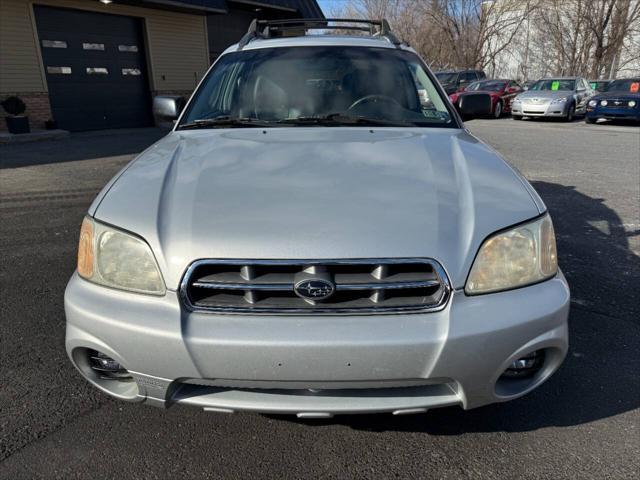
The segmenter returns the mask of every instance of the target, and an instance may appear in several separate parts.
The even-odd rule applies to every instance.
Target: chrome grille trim
[[[181,281],[179,293],[184,306],[190,311],[229,314],[257,314],[264,315],[381,314],[430,312],[442,310],[446,305],[451,295],[452,288],[445,270],[436,260],[429,258],[386,258],[366,259],[263,260],[247,259],[206,259],[194,261],[187,269]],[[362,267],[367,265],[372,267],[368,274],[358,273],[343,273],[337,275],[370,275],[370,282],[335,282],[335,291],[346,295],[360,291],[371,291],[370,306],[347,307],[329,306],[318,302],[304,308],[286,307],[262,307],[253,305],[254,295],[271,293],[283,295],[294,294],[294,282],[258,282],[254,276],[257,269],[267,269],[271,267],[299,267],[300,271],[313,267]],[[435,296],[433,302],[417,304],[384,306],[375,304],[386,301],[385,291],[395,292],[409,291],[413,289],[434,289],[434,294],[426,296],[418,295],[424,298]],[[200,302],[192,300],[190,292],[193,288],[226,291],[237,294],[240,305],[204,305]],[[390,268],[420,264],[431,267],[434,279],[407,281],[385,281]],[[226,282],[212,281],[191,278],[202,267],[220,267],[237,267],[240,281]],[[240,296],[244,291],[244,297]]]

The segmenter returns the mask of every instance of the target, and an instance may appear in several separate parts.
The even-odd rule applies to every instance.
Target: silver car
[[[520,94],[515,98],[512,104],[512,119],[520,120],[524,117],[551,117],[562,118],[567,121],[572,121],[575,115],[585,115],[588,101],[595,93],[586,80],[580,77],[563,77],[559,78],[545,78],[537,81],[527,91]]]
[[[216,412],[256,411],[322,418],[337,414],[383,412],[407,414],[455,404],[467,409],[521,397],[548,379],[563,361],[568,347],[569,288],[557,265],[554,229],[545,205],[530,184],[498,154],[469,133],[430,70],[412,49],[398,42],[384,22],[371,22],[379,33],[371,37],[327,36],[277,36],[284,22],[256,23],[240,43],[231,47],[212,66],[181,113],[178,98],[156,98],[155,115],[176,121],[172,132],[138,156],[109,182],[92,204],[81,226],[77,269],[65,290],[66,348],[71,361],[89,382],[115,398],[165,407],[178,403]],[[466,96],[459,109],[464,117],[489,113],[489,95]]]

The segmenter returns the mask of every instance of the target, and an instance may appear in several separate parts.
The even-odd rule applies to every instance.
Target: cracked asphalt
[[[571,349],[563,367],[545,384],[523,399],[469,411],[454,407],[412,416],[371,415],[338,417],[322,421],[252,414],[227,415],[180,407],[164,410],[114,401],[85,382],[68,361],[64,349],[63,291],[74,268],[78,234],[82,217],[97,191],[130,159],[163,134],[154,129],[74,134],[68,139],[0,147],[0,479],[45,478],[339,478],[540,478],[619,479],[638,478],[640,467],[640,127],[502,119],[469,121],[469,129],[496,149],[529,178],[551,210],[557,232],[560,263],[571,286],[573,298],[570,320]]]

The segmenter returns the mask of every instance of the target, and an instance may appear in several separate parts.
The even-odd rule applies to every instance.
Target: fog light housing
[[[115,360],[107,355],[101,352],[93,350],[88,350],[89,364],[90,368],[100,379],[107,380],[131,381],[134,379],[127,370]]]
[[[544,362],[544,350],[538,350],[519,358],[512,362],[502,375],[503,378],[525,378],[533,376],[541,369]]]

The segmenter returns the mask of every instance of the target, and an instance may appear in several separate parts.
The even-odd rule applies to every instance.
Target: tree
[[[395,32],[403,40],[412,46],[432,65],[439,68],[481,68],[494,62],[497,55],[509,46],[519,28],[541,0],[498,0],[494,1],[478,0],[347,0],[337,12],[331,12],[335,16],[365,18],[387,18],[392,24]]]
[[[346,0],[332,16],[363,18],[387,18],[398,36],[416,49],[433,68],[484,68],[489,75],[530,78],[546,75],[581,75],[596,78],[614,76],[622,69],[629,69],[640,62],[640,0]]]
[[[640,12],[640,2],[636,0],[545,0],[544,7],[535,22],[536,35],[533,41],[536,46],[546,41],[545,54],[553,63],[549,73],[559,75],[581,75],[593,78],[614,77],[619,69],[624,51],[637,31]],[[640,57],[634,54],[625,56],[624,64]]]

